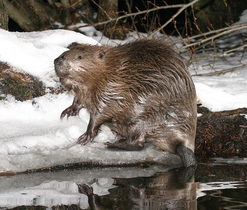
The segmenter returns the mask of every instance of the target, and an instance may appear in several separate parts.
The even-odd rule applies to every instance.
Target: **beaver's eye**
[[[82,59],[82,55],[81,57],[79,54],[78,59]]]

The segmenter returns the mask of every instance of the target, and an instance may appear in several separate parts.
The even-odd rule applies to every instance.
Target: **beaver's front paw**
[[[85,145],[89,142],[92,142],[94,138],[95,134],[92,132],[90,133],[86,132],[78,138],[77,143],[78,144]]]
[[[77,184],[79,193],[80,193],[90,196],[88,195],[93,195],[93,188],[92,187],[85,184]]]
[[[66,109],[61,113],[60,118],[61,119],[63,119],[67,114],[67,118],[71,116],[75,116],[78,115],[79,112],[78,107],[78,106],[71,105],[71,106]]]

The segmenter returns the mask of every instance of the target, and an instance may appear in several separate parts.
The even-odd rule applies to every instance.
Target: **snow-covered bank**
[[[0,29],[0,41],[1,45],[0,50],[0,62],[6,62],[18,70],[22,70],[30,74],[39,78],[48,86],[53,85],[54,69],[53,62],[55,58],[59,56],[63,52],[67,50],[67,46],[74,42],[83,43],[94,44],[92,45],[99,43],[92,38],[83,35],[75,32],[63,30],[49,30],[41,32],[28,32],[30,33],[13,32],[13,33]]]
[[[179,164],[180,160],[176,156],[158,151],[153,147],[148,147],[141,152],[132,152],[111,150],[105,149],[104,143],[113,140],[114,136],[107,127],[102,127],[103,132],[99,133],[94,142],[84,146],[76,145],[76,139],[85,131],[89,117],[85,110],[81,110],[80,117],[73,117],[60,121],[59,117],[62,110],[70,104],[73,98],[65,94],[54,95],[49,94],[31,101],[22,102],[18,102],[12,99],[0,103],[1,144],[0,151],[0,171],[12,171],[16,172],[25,171],[28,169],[36,169],[72,163],[88,163],[92,162],[104,165],[122,164],[126,163],[129,164],[147,161],[161,161],[165,164],[166,160],[170,163]]]
[[[0,140],[1,144],[0,151],[0,172],[4,172],[8,171],[17,172],[71,163],[86,162],[96,162],[100,164],[130,163],[134,163],[146,161],[156,161],[171,164],[180,164],[180,160],[177,156],[156,150],[153,146],[149,145],[141,152],[133,152],[110,150],[105,149],[104,143],[113,140],[113,136],[109,129],[104,127],[93,143],[85,146],[75,145],[76,138],[85,131],[88,120],[88,116],[84,109],[82,110],[79,117],[74,117],[60,121],[59,117],[61,112],[72,103],[73,97],[64,93],[57,95],[47,94],[44,96],[23,102],[17,102],[10,96],[6,100],[0,101],[0,127],[1,133]],[[0,53],[0,61],[6,62],[20,70],[24,70],[40,79],[48,86],[54,86],[58,83],[54,71],[53,60],[64,51],[68,45],[74,42],[94,44],[98,44],[95,40],[78,33],[62,30],[26,33],[20,33],[8,32],[0,29],[0,40],[1,44]],[[247,107],[247,93],[246,89],[247,79],[247,69],[241,69],[236,71],[219,76],[211,76],[193,77],[195,82],[198,96],[202,100],[202,104],[212,110],[219,110],[232,109],[242,107]],[[190,69],[192,74],[207,71],[208,69],[203,68],[203,63],[193,64],[193,68]],[[225,64],[223,60],[219,64],[223,68],[232,67],[232,63]],[[241,59],[242,62],[247,62],[247,58],[245,54]],[[234,62],[237,58],[230,58]]]

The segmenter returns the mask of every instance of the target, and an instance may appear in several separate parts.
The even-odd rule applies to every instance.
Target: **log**
[[[211,157],[220,157],[227,158],[236,156],[241,157],[247,157],[247,120],[245,116],[247,113],[247,108],[241,108],[233,110],[214,112],[209,111],[206,107],[198,107],[198,113],[203,114],[199,117],[198,117],[196,138],[195,149],[196,156],[200,159],[200,158]]]
[[[9,94],[10,94],[14,96],[16,100],[22,101],[34,98],[35,97],[41,96],[45,94],[45,87],[43,83],[33,76],[24,72],[19,72],[13,71],[11,67],[5,63],[0,62],[0,99],[7,97],[5,96]]]
[[[15,7],[14,7],[12,3],[6,0],[3,0],[4,5],[9,17],[11,18],[18,23],[19,26],[26,31],[31,31],[38,30],[38,27],[32,24],[32,22],[29,17],[25,16],[22,12]]]

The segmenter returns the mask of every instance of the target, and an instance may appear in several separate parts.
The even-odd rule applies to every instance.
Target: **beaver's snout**
[[[65,78],[68,74],[67,70],[64,69],[64,59],[65,61],[64,55],[62,55],[60,56],[54,60],[55,70],[55,71],[57,75],[60,79],[61,80]]]
[[[62,55],[60,56],[54,60],[55,67],[57,65],[62,65],[64,59],[64,55]]]

